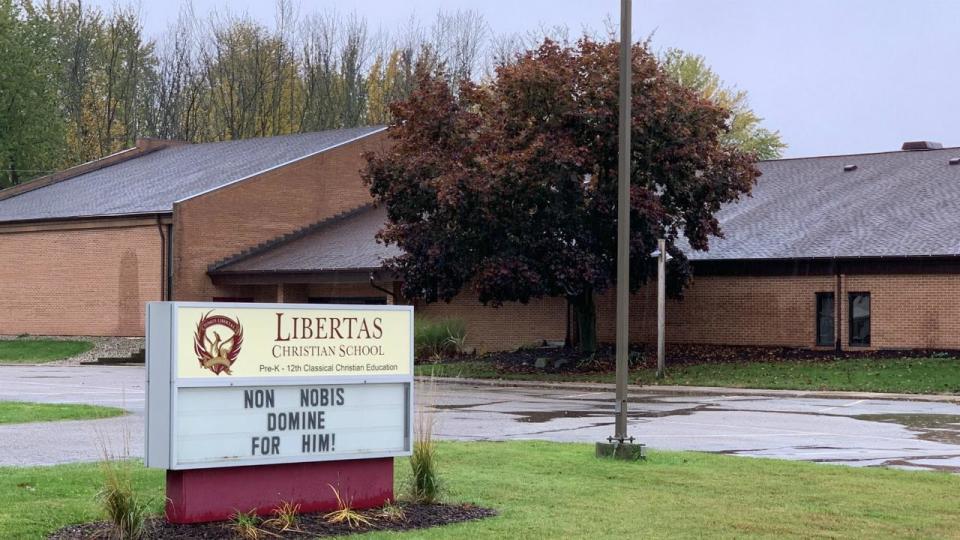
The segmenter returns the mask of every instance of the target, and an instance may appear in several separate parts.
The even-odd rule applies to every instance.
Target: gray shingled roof
[[[717,214],[726,238],[711,239],[709,252],[688,252],[692,260],[770,259],[895,256],[960,255],[960,165],[949,165],[949,159],[960,156],[960,148],[949,149],[774,160],[758,164],[763,173],[751,196],[726,206]],[[387,218],[382,209],[366,209],[295,236],[293,240],[281,240],[218,268],[213,272],[296,272],[379,268],[383,260],[400,253],[397,248],[380,245],[373,239]],[[844,171],[845,165],[857,165],[854,171]]]
[[[949,159],[960,156],[960,147],[939,150],[907,151],[766,161],[759,164],[762,174],[751,196],[723,208],[717,215],[726,238],[711,239],[709,251],[690,253],[693,260],[895,256],[960,255],[960,165],[949,165]],[[844,165],[857,165],[854,171],[844,172]]]
[[[385,129],[379,126],[343,129],[266,138],[178,146],[164,149],[0,201],[0,222],[9,221],[171,212],[174,203],[296,159],[326,150],[349,141]]]
[[[387,220],[384,208],[365,207],[292,235],[291,239],[279,241],[255,250],[251,254],[238,256],[234,260],[211,269],[211,273],[299,272],[379,269],[385,259],[401,254],[400,250],[394,246],[386,246],[376,242],[375,236]]]

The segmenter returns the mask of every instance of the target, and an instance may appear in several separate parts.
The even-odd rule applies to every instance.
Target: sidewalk
[[[733,395],[767,397],[802,398],[819,398],[902,401],[951,403],[960,404],[960,395],[948,394],[916,394],[839,391],[788,390],[691,386],[629,385],[628,393],[635,396],[664,394],[697,395]],[[533,381],[436,377],[419,376],[415,378],[418,382],[428,383],[432,380],[444,384],[513,388],[552,389],[567,391],[592,392],[615,392],[615,385],[606,383]]]

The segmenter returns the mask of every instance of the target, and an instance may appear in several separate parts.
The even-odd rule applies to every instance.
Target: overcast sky
[[[893,150],[906,140],[934,140],[949,146],[960,146],[958,89],[960,52],[960,1],[936,0],[634,0],[634,37],[642,37],[654,32],[654,48],[676,47],[703,55],[724,80],[750,92],[752,106],[765,120],[765,126],[779,131],[788,145],[787,157]],[[366,17],[371,27],[389,30],[405,23],[413,13],[428,23],[439,9],[473,9],[482,13],[494,33],[522,32],[542,26],[565,25],[576,31],[584,27],[603,30],[605,17],[619,18],[618,0],[300,0],[300,13],[333,7],[342,13],[354,11]],[[270,0],[192,0],[197,16],[227,5],[233,13],[245,13],[272,25],[275,4]],[[160,34],[177,17],[178,0],[139,0],[149,34]],[[91,0],[108,9],[117,0]]]

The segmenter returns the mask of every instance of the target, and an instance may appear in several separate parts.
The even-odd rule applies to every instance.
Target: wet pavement
[[[144,428],[145,369],[135,366],[102,367],[98,366],[0,366],[0,401],[22,401],[56,403],[82,403],[123,408],[131,412],[126,416],[96,420],[50,422],[0,425],[0,465],[45,465],[81,461],[101,460],[106,454],[112,457],[143,456]]]
[[[727,395],[715,396],[645,393],[641,389],[630,396],[629,434],[653,448],[697,451],[863,466],[879,466],[960,472],[960,404],[934,402]],[[451,386],[440,384],[431,389],[423,387],[418,401],[432,405],[437,412],[435,434],[443,438],[477,440],[541,439],[568,442],[597,442],[613,434],[612,392],[567,392],[559,390]]]
[[[884,466],[960,473],[960,404],[901,400],[739,395],[669,394],[636,389],[631,393],[629,433],[652,448],[699,451],[864,466]],[[144,372],[142,367],[110,367],[0,366],[0,400],[90,403],[122,407],[132,411],[127,417],[101,420],[22,424],[0,426],[0,465],[35,465],[100,459],[105,445],[112,454],[142,455]],[[567,442],[597,442],[613,434],[612,393],[553,389],[482,387],[436,383],[417,385],[417,403],[436,413],[434,433],[439,438],[463,440],[502,440],[537,439]]]

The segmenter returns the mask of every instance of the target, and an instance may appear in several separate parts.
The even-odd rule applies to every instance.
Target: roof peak
[[[363,140],[376,145],[387,128],[379,126],[356,127],[219,143],[186,144],[172,148],[173,142],[160,140],[143,140],[144,150],[130,150],[0,193],[0,222],[33,221],[96,216],[170,212],[175,203],[213,191],[339,147]]]
[[[22,184],[16,185],[0,190],[0,201],[10,198],[105,168],[163,149],[188,144],[187,142],[169,139],[147,138],[138,138],[133,146],[93,160],[59,171],[30,180]]]

